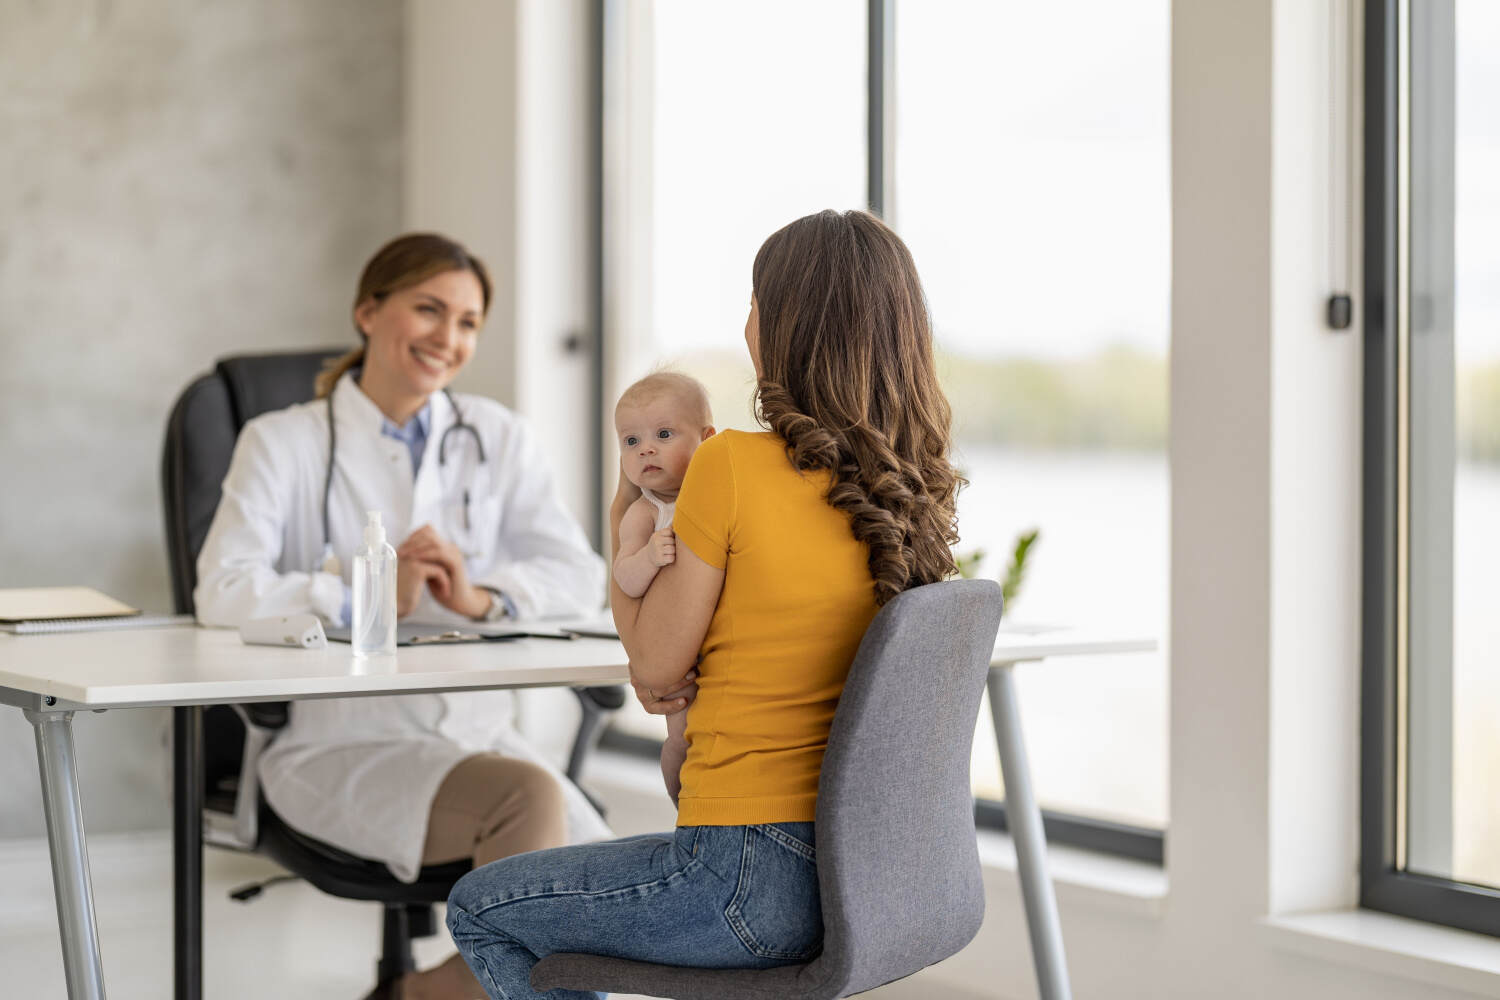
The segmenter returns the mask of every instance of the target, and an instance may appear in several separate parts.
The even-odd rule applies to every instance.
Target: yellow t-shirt
[[[814,820],[820,769],[835,708],[863,634],[877,610],[866,545],[855,540],[848,516],[827,504],[828,471],[799,473],[789,461],[783,439],[772,433],[749,433],[729,430],[704,441],[692,459],[677,502],[674,525],[677,538],[702,560],[725,571],[723,590],[700,651],[699,692],[688,713],[687,736],[691,746],[681,773],[678,825],[740,825]]]

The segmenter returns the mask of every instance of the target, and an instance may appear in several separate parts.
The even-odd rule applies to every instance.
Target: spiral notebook
[[[0,622],[0,631],[20,635],[134,629],[186,625],[195,624],[194,615],[161,613],[139,614],[131,616],[13,622]]]

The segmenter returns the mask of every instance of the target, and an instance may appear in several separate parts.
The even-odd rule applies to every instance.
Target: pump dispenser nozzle
[[[380,511],[367,511],[367,520],[363,536],[365,545],[371,547],[378,547],[386,543],[386,538]]]

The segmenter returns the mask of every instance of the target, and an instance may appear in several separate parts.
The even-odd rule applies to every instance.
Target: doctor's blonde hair
[[[392,293],[418,284],[437,274],[458,270],[473,272],[481,287],[484,313],[488,313],[493,287],[484,263],[460,243],[435,233],[413,233],[398,237],[380,248],[366,265],[361,275],[354,303],[354,310],[370,300],[379,302]],[[355,329],[361,340],[360,346],[328,362],[315,380],[316,399],[328,396],[339,379],[349,370],[364,363],[367,338],[356,322]]]

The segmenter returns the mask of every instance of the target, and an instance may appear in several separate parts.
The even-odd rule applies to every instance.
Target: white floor
[[[331,898],[301,882],[278,883],[247,904],[228,900],[228,890],[276,874],[280,869],[261,858],[212,849],[205,854],[205,996],[210,1000],[359,1000],[372,985],[379,942],[379,907]],[[89,845],[107,993],[111,1000],[162,1000],[171,996],[171,864],[169,835],[165,832],[93,836]],[[40,840],[0,842],[0,997],[24,1000],[66,997],[46,843]],[[879,1000],[919,1000],[952,994],[920,976],[865,994]],[[663,798],[663,814],[625,817],[625,809],[612,809],[613,826],[622,835],[670,826],[670,813]],[[453,951],[445,933],[416,943],[418,963],[425,967]]]

